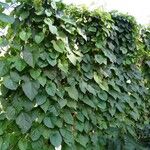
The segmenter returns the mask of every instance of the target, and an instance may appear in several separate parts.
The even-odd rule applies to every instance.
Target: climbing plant
[[[99,10],[90,11],[84,8],[77,8],[73,6],[68,6],[59,1],[49,0],[42,1],[40,0],[7,0],[6,3],[0,3],[0,26],[4,28],[7,24],[8,30],[7,35],[0,38],[0,48],[7,47],[7,51],[0,58],[0,149],[5,150],[11,149],[14,150],[20,149],[21,150],[51,150],[58,146],[62,145],[62,150],[89,150],[124,149],[128,150],[133,149],[144,149],[138,140],[138,130],[142,130],[147,125],[149,125],[149,101],[147,80],[143,73],[143,69],[140,61],[136,57],[144,46],[147,46],[142,39],[139,26],[132,16],[121,14],[117,12],[106,12]],[[7,16],[3,11],[11,6],[15,9]]]

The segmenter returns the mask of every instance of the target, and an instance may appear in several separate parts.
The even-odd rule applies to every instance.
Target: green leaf
[[[40,132],[39,128],[35,128],[31,133],[31,138],[34,142],[35,141],[39,139],[41,135],[41,130]]]
[[[121,45],[120,49],[124,55],[125,54],[126,54],[128,50],[124,47],[122,46]]]
[[[14,66],[17,70],[21,72],[22,71],[23,71],[26,66],[26,64],[22,59],[18,58],[16,58],[15,61]]]
[[[73,143],[74,145],[74,139],[73,135],[70,131],[65,128],[60,128],[60,132],[63,137],[63,139],[67,145],[72,146]]]
[[[1,60],[0,61],[0,77],[1,77],[8,73],[9,69],[9,67],[7,63],[5,61]]]
[[[26,41],[30,38],[31,34],[30,32],[21,31],[19,34],[19,37],[24,41]]]
[[[48,99],[44,104],[41,105],[41,108],[44,110],[45,114],[48,110],[48,109],[50,106],[49,107],[50,103]]]
[[[14,107],[13,106],[9,106],[8,108],[7,106],[6,112],[6,116],[8,120],[11,120],[15,118],[16,111]]]
[[[41,43],[43,41],[44,37],[44,33],[40,32],[42,33],[40,33],[34,36],[36,37],[34,39],[37,44]]]
[[[102,90],[108,91],[109,88],[108,85],[107,81],[103,80],[103,82],[101,76],[99,75],[95,72],[94,73],[94,79],[95,81],[99,86]]]
[[[103,52],[106,57],[110,59],[109,60],[113,63],[114,62],[116,62],[116,57],[113,53],[106,49],[104,49]]]
[[[81,90],[84,94],[86,93],[87,85],[87,83],[82,80],[79,82],[79,86]]]
[[[56,34],[57,36],[58,32],[56,26],[55,26],[51,24],[50,26],[49,24],[49,29],[52,34]]]
[[[114,107],[110,108],[109,107],[109,112],[113,118],[113,116],[114,116],[116,112],[116,108]]]
[[[38,93],[38,95],[34,98],[36,99],[36,103],[37,105],[41,105],[45,103],[47,99],[46,94],[45,96],[45,92],[44,94],[42,93]]]
[[[75,66],[77,62],[77,58],[73,52],[69,52],[67,55],[67,56],[71,63]]]
[[[41,74],[41,70],[39,69],[31,69],[30,72],[31,77],[36,80],[40,75]]]
[[[12,23],[10,24],[14,23],[15,20],[14,17],[6,15],[7,14],[1,13],[0,14],[0,21],[7,23]]]
[[[76,141],[86,148],[86,146],[89,141],[89,140],[88,136],[83,135],[79,134],[76,140]]]
[[[77,101],[72,100],[74,101],[69,100],[68,102],[67,100],[67,106],[70,108],[74,108],[76,111],[77,107]]]
[[[108,42],[108,47],[112,50],[114,50],[115,46],[110,42]]]
[[[84,98],[82,100],[83,102],[93,108],[95,108],[95,106],[91,98],[90,100],[88,96],[84,96]]]
[[[56,147],[60,146],[62,142],[62,137],[59,132],[60,131],[53,131],[50,135],[50,141],[53,146]]]
[[[0,6],[6,9],[7,8],[10,6],[6,3],[2,2],[0,2]]]
[[[47,59],[48,63],[52,66],[55,66],[57,63],[57,59],[52,59],[51,57],[47,57]]]
[[[94,95],[96,95],[96,91],[95,90],[91,85],[87,85],[86,89],[91,93]]]
[[[24,133],[25,133],[31,128],[32,124],[32,118],[26,113],[22,113],[24,112],[20,113],[18,117],[16,119],[16,123],[20,128],[23,134]]]
[[[51,20],[49,19],[51,18],[47,18],[43,20],[45,21],[44,22],[49,26],[49,29],[52,34],[56,34],[57,36],[58,33],[57,28],[53,25]]]
[[[45,128],[45,127],[41,130],[42,132],[42,136],[46,139],[48,140],[50,136],[51,129]]]
[[[98,107],[104,110],[106,109],[106,102],[103,101],[99,101]]]
[[[73,99],[78,100],[78,92],[76,88],[74,87],[76,86],[72,86],[70,87],[66,87],[65,89],[68,93],[69,96]]]
[[[25,139],[20,139],[18,143],[18,146],[20,150],[27,150],[28,144],[27,140]]]
[[[50,82],[46,85],[46,89],[45,87],[47,94],[49,94],[50,96],[54,96],[56,92],[57,89],[55,83],[51,82]]]
[[[105,91],[101,90],[100,92],[99,90],[98,96],[99,98],[105,101],[108,99],[108,95]]]
[[[97,28],[96,30],[96,27],[94,27],[90,26],[88,29],[88,31],[95,32],[96,32]]]
[[[45,13],[49,18],[52,14],[52,11],[50,9],[46,9],[45,12]]]
[[[77,28],[77,31],[79,34],[80,35],[87,41],[87,38],[84,32],[79,28]]]
[[[136,111],[132,111],[130,114],[132,118],[136,121],[140,118],[140,116],[137,110]]]
[[[11,71],[10,74],[10,78],[15,82],[19,82],[21,79],[18,73],[19,72]]]
[[[9,89],[14,90],[16,90],[18,86],[18,84],[11,79],[10,76],[6,76],[5,78],[4,76],[3,82],[4,86]]]
[[[0,137],[0,149],[2,149],[3,143],[3,139],[4,138]]]
[[[63,42],[64,41],[59,40],[55,41],[53,40],[50,42],[52,43],[55,50],[61,53],[63,53],[65,50],[65,46]]]
[[[105,58],[101,55],[95,55],[95,59],[97,63],[98,62],[100,64],[105,64],[106,66],[107,62],[107,59]]]
[[[26,96],[32,101],[38,93],[38,90],[39,86],[37,86],[37,83],[32,81],[27,81],[24,83],[22,83],[22,88]]]
[[[51,6],[54,10],[58,10],[57,9],[56,1],[51,1]]]
[[[103,90],[107,91],[108,92],[109,91],[108,82],[104,80],[103,81],[103,82],[99,84],[100,88]]]
[[[84,123],[83,123],[79,121],[78,121],[74,124],[76,124],[75,128],[77,128],[75,129],[81,132],[83,132],[84,128]]]
[[[27,10],[23,10],[20,15],[21,19],[24,20],[28,18],[29,16],[29,10],[25,9]]]
[[[100,40],[96,41],[96,42],[95,46],[100,49],[104,48],[103,47],[103,42]],[[95,32],[96,32],[96,31],[95,30]]]
[[[61,61],[59,58],[58,63],[58,68],[66,73],[68,73],[68,62],[66,61]]]
[[[108,83],[113,87],[113,89],[119,92],[121,92],[119,86],[117,86],[114,80],[110,80]]]
[[[45,117],[43,121],[45,126],[47,126],[49,128],[54,128],[54,126],[52,122],[50,117]]]
[[[84,115],[80,112],[78,112],[77,115],[78,120],[81,120],[79,121],[84,122]]]
[[[10,146],[11,140],[10,142],[11,138],[10,140],[11,136],[9,132],[7,135],[3,135],[2,138],[4,139],[0,139],[1,141],[0,142],[1,146],[0,144],[1,150],[8,150]]]
[[[67,105],[67,100],[65,99],[60,99],[58,102],[61,108],[62,108]]]
[[[73,117],[69,111],[67,109],[65,112],[64,110],[63,118],[66,123],[69,124],[73,125],[74,121]]]
[[[39,83],[44,87],[45,86],[46,82],[47,81],[45,76],[39,76],[38,79]]]
[[[35,61],[34,56],[32,52],[28,50],[24,50],[23,53],[23,58],[27,64],[33,68],[34,68],[35,64]]]
[[[102,82],[101,76],[96,73],[98,72],[94,72],[94,79],[96,83],[100,85]]]

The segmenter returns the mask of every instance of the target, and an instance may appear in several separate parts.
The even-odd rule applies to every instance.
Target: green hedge
[[[148,57],[148,52],[149,48],[147,45],[150,38],[144,32],[141,37],[141,29],[137,24],[133,17],[115,12],[108,13],[103,11],[97,10],[91,12],[84,8],[80,9],[73,6],[67,6],[60,2],[49,0],[42,1],[40,0],[19,0],[15,8],[9,16],[0,12],[0,26],[4,27],[7,23],[9,27],[7,36],[1,37],[0,42],[1,47],[8,45],[8,49],[4,55],[0,57],[0,94],[0,150],[6,150],[10,149],[15,150],[51,150],[61,145],[63,150],[108,150],[106,149],[123,150],[144,149],[138,138],[139,130],[143,130],[146,125],[149,125],[150,119],[149,107],[150,108],[148,83],[149,79],[145,75],[146,71],[142,64],[148,62],[143,58]],[[6,8],[7,4],[0,3],[1,11]],[[11,1],[7,1],[8,5]],[[148,34],[150,29],[147,29]]]

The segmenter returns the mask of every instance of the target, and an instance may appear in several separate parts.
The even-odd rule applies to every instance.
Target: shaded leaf
[[[32,118],[26,113],[22,113],[24,112],[20,113],[18,117],[16,119],[16,123],[20,128],[23,134],[24,133],[25,133],[31,128],[32,124]]]
[[[39,92],[37,96],[36,94],[35,100],[36,98],[36,103],[37,105],[41,105],[46,102],[47,98],[45,94],[40,93]]]
[[[46,89],[45,87],[47,93],[51,96],[54,96],[56,92],[56,88],[57,90],[55,83],[51,82],[50,82],[46,85]]]
[[[54,128],[54,126],[52,122],[50,117],[45,117],[43,121],[46,127],[47,126],[49,128]]]
[[[1,77],[8,73],[9,69],[9,67],[7,63],[5,61],[1,60],[0,61],[0,77]]]
[[[69,96],[73,99],[78,100],[78,92],[76,88],[74,87],[76,86],[72,86],[70,87],[66,87],[65,89],[68,93]]]
[[[26,96],[32,101],[38,93],[38,89],[39,87],[36,82],[28,81],[24,82],[26,83],[22,83],[22,88]]]
[[[61,145],[62,141],[62,137],[59,132],[60,131],[53,131],[50,135],[50,141],[53,146],[57,147]]]
[[[82,146],[86,147],[86,146],[89,141],[89,140],[88,136],[83,135],[79,134],[76,140],[76,141],[82,145]]]
[[[27,140],[25,139],[20,139],[18,143],[18,146],[20,150],[27,150],[28,144]]]
[[[7,106],[6,112],[6,116],[8,120],[11,120],[15,118],[16,112],[15,108],[13,106],[9,106],[8,108]]]
[[[28,65],[34,68],[35,64],[35,61],[34,56],[32,52],[28,50],[24,50],[23,53],[23,58]]]
[[[14,17],[6,15],[7,14],[1,13],[0,14],[0,21],[7,23],[12,23],[10,24],[14,23],[15,20]]]
[[[45,83],[46,85],[46,81],[47,81],[45,76],[39,76],[38,79],[39,83],[44,87]]]
[[[4,76],[3,84],[4,84],[6,88],[13,90],[16,90],[18,86],[18,84],[11,79],[10,76],[6,76],[5,78]]]
[[[34,141],[38,140],[40,138],[41,134],[40,130],[38,129],[40,128],[35,128],[31,133],[31,139]]]
[[[63,118],[66,123],[69,124],[73,125],[74,121],[74,120],[71,114],[68,110],[66,110],[63,115]]]

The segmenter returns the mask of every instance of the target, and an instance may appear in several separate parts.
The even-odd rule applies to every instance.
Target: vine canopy
[[[5,150],[9,149],[32,150],[36,150],[40,149],[44,150],[53,149],[61,145],[63,150],[75,150],[126,149],[134,148],[143,149],[138,144],[138,130],[142,130],[147,125],[149,125],[149,110],[150,106],[149,99],[148,79],[145,74],[141,59],[145,53],[149,51],[149,38],[148,36],[149,30],[144,30],[141,37],[140,28],[132,16],[121,14],[114,11],[109,13],[99,10],[90,11],[84,8],[78,8],[66,5],[59,1],[47,0],[43,1],[39,0],[6,0],[6,3],[0,2],[0,28],[8,27],[8,33],[4,36],[0,36],[0,46],[2,50],[7,46],[7,50],[0,58],[0,149]],[[6,15],[3,11],[10,7],[14,7],[10,15]]]

